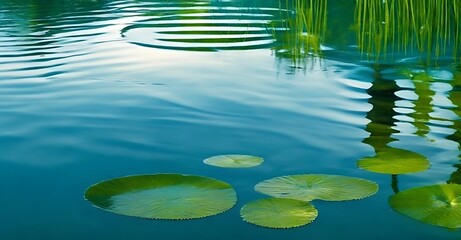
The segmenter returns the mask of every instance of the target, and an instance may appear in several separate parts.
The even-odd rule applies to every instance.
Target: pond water
[[[279,1],[234,1],[124,0],[114,1],[92,0],[66,1],[0,0],[0,210],[3,219],[0,228],[0,239],[323,239],[461,239],[461,232],[430,225],[408,218],[391,209],[387,201],[394,191],[447,182],[461,183],[460,141],[461,137],[461,72],[447,59],[441,58],[439,67],[423,71],[407,63],[407,59],[397,59],[400,65],[374,65],[362,60],[352,43],[354,36],[349,27],[353,22],[355,0],[341,1],[329,5],[329,27],[343,34],[329,33],[324,59],[310,57],[296,65],[273,46],[280,44],[268,27],[280,17]],[[85,191],[93,183],[122,176],[154,173],[180,173],[208,176],[231,184],[238,193],[238,204],[226,213],[202,219],[182,221],[147,220],[113,214],[94,207],[82,197]],[[252,189],[260,181],[278,176],[305,173],[333,174],[364,178],[377,182],[381,188],[376,195],[362,200],[343,202],[313,201],[320,214],[312,224],[294,229],[269,229],[256,226],[240,220],[239,210],[245,203],[265,196]],[[394,176],[365,171],[357,167],[357,160],[374,154],[380,143],[422,154],[430,160],[431,168],[423,172]],[[232,153],[258,155],[266,160],[261,166],[245,169],[229,169],[204,165],[203,160],[211,156]],[[416,74],[427,76],[425,81],[409,77]]]

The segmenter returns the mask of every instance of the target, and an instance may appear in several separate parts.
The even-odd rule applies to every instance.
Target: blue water
[[[196,1],[192,3],[184,1],[68,1],[62,2],[0,0],[0,215],[0,239],[275,239],[461,239],[460,231],[431,226],[400,215],[389,207],[387,200],[393,193],[391,176],[364,171],[356,167],[356,160],[374,154],[373,147],[365,143],[370,134],[367,125],[373,122],[389,125],[394,140],[389,145],[423,154],[431,161],[431,168],[425,172],[398,176],[398,189],[442,183],[461,174],[459,168],[461,103],[460,74],[449,64],[430,73],[437,77],[424,85],[428,104],[418,94],[421,87],[390,66],[379,71],[357,59],[346,58],[333,50],[326,59],[309,58],[304,66],[296,66],[288,59],[277,57],[271,47],[275,40],[265,31],[267,22],[277,11],[277,1]],[[183,173],[207,176],[227,182],[235,187],[239,198],[237,205],[223,214],[198,220],[176,221],[148,220],[116,215],[96,208],[83,198],[84,189],[97,182],[129,174]],[[318,218],[311,224],[300,228],[277,230],[255,226],[241,220],[239,210],[245,203],[265,196],[252,190],[256,183],[277,176],[304,173],[334,174],[366,178],[381,185],[378,194],[364,200],[345,202],[312,202],[320,212]],[[194,24],[207,30],[206,37],[222,35],[220,26],[207,24],[208,11],[222,17],[225,27],[232,27],[236,41],[195,44],[184,42],[186,28],[190,20],[178,8],[193,12]],[[265,159],[264,165],[249,169],[224,169],[206,165],[201,162],[209,156],[231,153],[259,155]],[[246,26],[257,32],[257,39],[245,42]],[[170,31],[171,42],[157,36],[162,31]],[[370,90],[384,86],[391,86],[380,95]],[[241,24],[242,13],[248,15]]]

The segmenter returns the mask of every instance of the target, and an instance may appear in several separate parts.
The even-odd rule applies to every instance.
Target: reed
[[[460,63],[461,53],[461,0],[355,0],[355,24],[357,45],[362,56],[366,55],[369,59],[379,63],[397,55],[401,58],[419,56],[421,64],[429,65],[436,63],[440,56],[449,56],[454,59],[454,63]],[[280,0],[280,7],[283,11],[283,33],[277,37],[283,44],[282,48],[296,65],[310,56],[322,56],[321,46],[324,42],[327,28],[328,0]],[[347,29],[334,30],[329,31],[347,31]]]
[[[283,13],[283,19],[284,19],[282,28],[284,29],[281,39],[282,44],[281,48],[286,51],[294,64],[298,65],[308,56],[321,54],[321,44],[323,40],[327,26],[327,0],[285,0],[285,2],[279,5],[286,9]]]
[[[357,31],[357,42],[362,54],[366,54],[370,57],[377,61],[386,57],[386,54],[390,52],[401,52],[408,53],[408,50],[412,51],[417,50],[421,58],[426,64],[430,64],[435,56],[436,59],[452,51],[455,62],[459,62],[461,55],[460,49],[461,43],[461,17],[460,12],[461,4],[461,0],[356,0],[355,16]]]

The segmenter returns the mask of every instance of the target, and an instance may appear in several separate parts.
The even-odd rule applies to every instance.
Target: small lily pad
[[[461,185],[455,184],[440,184],[409,189],[398,193],[390,197],[389,203],[392,208],[398,212],[409,217],[425,223],[448,228],[461,228]]]
[[[234,206],[237,200],[236,193],[232,186],[224,182],[214,179],[200,176],[176,174],[156,174],[154,175],[144,175],[130,176],[108,180],[93,185],[86,190],[85,195],[85,199],[89,200],[93,205],[107,211],[123,215],[145,218],[156,219],[172,219],[176,220],[200,218],[218,214],[228,210]]]
[[[228,155],[221,155],[215,156],[208,158],[203,161],[206,164],[219,167],[230,168],[247,168],[254,167],[259,165],[263,162],[263,158],[255,156],[247,155],[243,155],[232,154]]]
[[[278,198],[289,198],[304,201],[311,201],[317,199],[329,201],[339,201],[361,199],[375,194],[378,190],[378,185],[371,181],[359,178],[350,177],[335,175],[311,174],[300,175],[282,176],[260,182],[255,186],[255,190],[261,193]]]
[[[318,212],[316,208],[311,204],[307,202],[292,199],[272,198],[265,199],[261,199],[248,203],[241,208],[240,213],[242,218],[246,221],[250,223],[264,227],[273,228],[290,228],[302,226],[311,223],[316,219]]]
[[[402,174],[413,173],[427,170],[430,166],[428,159],[421,155],[410,151],[401,149],[393,148],[387,148],[378,152],[376,156],[370,157],[366,157],[361,159],[357,162],[357,166],[362,169],[373,172],[387,174]]]

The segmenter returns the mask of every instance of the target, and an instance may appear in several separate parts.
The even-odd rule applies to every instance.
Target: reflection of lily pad
[[[367,157],[360,159],[357,163],[358,167],[368,171],[386,174],[402,174],[418,172],[426,170],[430,167],[429,161],[423,156],[419,154],[409,151],[401,149],[393,148],[388,148],[378,152],[375,157]]]
[[[337,201],[361,199],[372,195],[376,193],[378,189],[378,185],[371,181],[359,178],[334,175],[310,174],[303,175],[295,175],[278,177],[260,182],[255,186],[255,190],[264,194],[279,198],[287,198],[296,199],[304,201],[310,201],[316,199],[331,201]]]
[[[270,198],[253,201],[244,205],[240,211],[242,218],[246,221],[256,225],[272,228],[289,228],[302,226],[314,221],[318,214],[317,209],[310,203],[292,199],[271,198]]]
[[[461,228],[461,185],[455,184],[443,184],[437,185],[419,187],[400,192],[392,196],[389,200],[390,206],[397,211],[409,217],[413,218],[422,222],[448,228]]]
[[[163,219],[188,219],[199,218],[218,214],[227,210],[234,206],[237,200],[236,193],[232,186],[224,182],[205,177],[189,175],[173,174],[158,174],[154,175],[145,175],[131,176],[113,179],[101,182],[94,185],[87,189],[84,197],[96,206],[105,210],[119,214],[144,218]]]
[[[220,167],[231,168],[247,168],[256,166],[260,165],[263,161],[263,159],[259,157],[255,156],[247,155],[238,155],[234,154],[232,155],[220,155],[211,157],[204,160],[203,162],[209,165]]]

